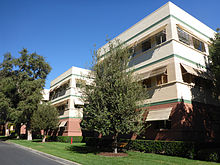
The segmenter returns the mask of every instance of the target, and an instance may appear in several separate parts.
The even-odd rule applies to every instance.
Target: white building
[[[204,84],[210,81],[209,73],[207,70],[209,61],[208,60],[209,53],[208,48],[210,38],[213,38],[215,32],[210,28],[169,1],[164,5],[131,27],[119,35],[115,38],[129,47],[133,53],[132,59],[129,64],[130,68],[135,70],[135,74],[139,75],[142,82],[149,90],[149,98],[142,107],[147,108],[146,121],[151,124],[145,136],[149,139],[180,140],[195,140],[201,138],[200,140],[211,140],[217,136],[214,130],[218,122],[213,119],[215,115],[217,103],[213,98],[211,93]],[[99,49],[101,58],[107,56],[108,43]]]
[[[83,107],[84,103],[82,99],[82,94],[80,90],[81,83],[88,82],[91,80],[87,77],[90,71],[88,70],[76,67],[71,67],[71,68],[52,81],[50,85],[50,100],[52,104],[53,105],[58,109],[60,114],[59,118],[60,118],[59,130],[58,135],[69,136],[82,136],[81,128],[80,127],[80,123],[83,116]]]

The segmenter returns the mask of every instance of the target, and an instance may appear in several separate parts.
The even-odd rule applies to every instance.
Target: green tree
[[[38,109],[36,112],[35,110],[31,119],[31,126],[33,130],[39,131],[44,130],[44,136],[42,140],[42,142],[45,142],[46,138],[47,135],[49,130],[53,130],[53,129],[57,128],[59,120],[58,118],[59,114],[56,108],[53,106],[49,104],[45,103],[38,105]]]
[[[22,55],[18,58],[13,58],[10,54],[6,54],[3,61],[0,66],[0,92],[3,91],[2,97],[6,97],[10,102],[9,106],[11,111],[6,116],[13,120],[16,124],[19,131],[21,123],[24,123],[26,126],[28,140],[32,140],[31,128],[30,126],[31,118],[33,114],[37,109],[42,97],[41,91],[42,91],[45,84],[45,80],[51,69],[50,65],[45,61],[44,57],[41,56],[35,53],[28,53],[27,49],[23,49],[20,53]]]
[[[220,94],[220,87],[219,89],[220,85],[220,33],[219,31],[220,29],[217,29],[217,33],[216,33],[214,38],[211,39],[211,44],[209,48],[209,58],[211,62],[210,64],[210,68],[214,76],[214,80],[215,92],[218,97]]]
[[[29,54],[27,50],[23,49],[20,53],[21,54],[20,58],[16,59],[15,66],[17,74],[17,88],[20,98],[18,105],[17,110],[21,112],[21,114],[20,118],[25,125],[26,123],[27,136],[27,140],[32,140],[31,125],[30,127],[31,122],[31,118],[34,112],[38,109],[38,105],[42,99],[42,95],[41,91],[42,91],[45,84],[45,80],[51,69],[50,65],[45,61],[44,57],[41,56],[35,53],[33,53]]]
[[[14,112],[16,111],[16,107],[18,102],[18,94],[16,91],[16,84],[14,80],[15,80],[16,76],[14,70],[13,71],[14,65],[14,60],[11,55],[12,54],[8,53],[4,55],[4,58],[2,63],[0,63],[0,101],[1,99],[0,106],[0,123],[4,125],[5,133],[6,137],[8,134],[6,134],[7,126],[9,122],[14,122],[15,117],[14,116]]]
[[[94,53],[94,58],[91,75],[91,78],[93,78],[93,85],[85,85],[83,92],[85,97],[84,101],[89,103],[84,109],[84,115],[83,119],[81,123],[83,127],[89,130],[96,131],[102,134],[103,136],[108,135],[112,135],[114,139],[113,145],[114,147],[114,152],[117,153],[118,134],[123,134],[134,133],[138,134],[143,127],[143,111],[140,107],[143,100],[147,99],[147,92],[145,88],[143,88],[141,84],[137,82],[131,70],[128,71],[128,65],[131,54],[129,53],[128,48],[116,41],[115,43],[109,42],[109,51],[107,56],[100,60],[97,52]]]

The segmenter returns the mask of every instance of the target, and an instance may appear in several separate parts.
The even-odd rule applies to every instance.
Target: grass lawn
[[[10,142],[19,144],[37,150],[57,156],[66,159],[85,165],[100,165],[98,164],[110,165],[114,164],[115,165],[138,165],[136,164],[145,165],[184,165],[188,164],[193,165],[213,165],[218,163],[193,160],[184,158],[168,156],[146,153],[128,151],[128,156],[126,157],[106,157],[98,155],[96,155],[97,151],[94,148],[88,147],[83,143],[67,144],[69,143],[51,142],[43,143],[37,142],[33,142],[25,140],[7,140]]]

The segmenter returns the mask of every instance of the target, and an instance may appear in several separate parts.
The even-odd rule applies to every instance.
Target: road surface
[[[74,163],[69,162],[55,157],[44,154],[40,153],[42,152],[37,152],[30,149],[26,149],[22,147],[17,146],[17,145],[5,142],[0,141],[0,165],[64,165],[71,164],[73,165]]]

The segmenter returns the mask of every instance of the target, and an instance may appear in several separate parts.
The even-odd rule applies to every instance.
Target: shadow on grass
[[[88,146],[84,145],[86,146],[70,146],[66,147],[66,150],[77,153],[86,154],[90,153],[97,154],[101,152],[112,152],[112,149],[110,148],[100,148]]]
[[[33,139],[32,142],[41,143],[42,141],[42,139]]]
[[[5,136],[0,136],[0,141],[6,141],[11,139],[15,139],[15,137]]]

